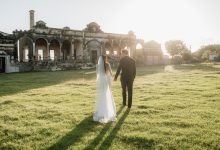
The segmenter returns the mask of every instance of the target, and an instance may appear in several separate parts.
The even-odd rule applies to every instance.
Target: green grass
[[[0,149],[19,149],[23,150],[30,149],[64,149],[115,149],[184,149],[207,149],[220,150],[220,64],[200,64],[198,65],[188,65],[138,68],[134,86],[134,94],[132,110],[128,111],[126,107],[121,107],[122,100],[120,84],[119,80],[113,83],[113,93],[117,109],[117,121],[113,123],[103,124],[97,123],[92,121],[92,114],[94,109],[95,97],[95,70],[86,70],[54,72],[39,72],[7,74],[0,74]]]

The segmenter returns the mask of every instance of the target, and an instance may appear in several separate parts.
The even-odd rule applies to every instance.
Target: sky
[[[0,0],[0,31],[10,33],[16,29],[27,30],[29,29],[29,10],[35,10],[35,21],[43,20],[49,27],[60,28],[67,26],[73,29],[82,30],[91,22],[97,22],[101,27],[104,32],[113,33],[121,33],[126,34],[130,31],[134,32],[137,38],[142,39],[145,41],[154,40],[161,43],[163,51],[166,53],[164,43],[169,40],[182,40],[193,51],[198,50],[201,46],[209,44],[220,44],[220,0]]]

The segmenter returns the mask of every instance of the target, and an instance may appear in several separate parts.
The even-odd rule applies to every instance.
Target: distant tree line
[[[220,45],[218,44],[211,44],[213,45],[202,46],[199,50],[194,53],[193,54],[193,55],[198,61],[203,62],[211,61],[220,62]]]
[[[171,40],[166,42],[165,43],[165,47],[172,58],[171,59],[171,63],[177,64],[184,63],[188,63],[207,62],[220,62],[220,46],[219,44],[215,44],[204,46],[203,46],[195,52],[193,53],[192,54],[190,48],[188,48],[184,42],[180,40]]]

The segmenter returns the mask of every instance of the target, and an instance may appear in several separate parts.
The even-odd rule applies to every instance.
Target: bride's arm
[[[112,65],[108,64],[109,68],[109,73],[110,71],[111,76],[113,76],[111,66]]]
[[[98,73],[98,64],[96,64],[96,76]]]

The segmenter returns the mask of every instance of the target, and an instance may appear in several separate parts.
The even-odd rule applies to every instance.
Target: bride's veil
[[[93,119],[96,121],[103,122],[107,122],[110,120],[114,120],[116,115],[116,113],[114,101],[110,88],[108,77],[108,76],[105,71],[104,61],[102,56],[100,56],[98,60],[98,63],[96,67],[97,78],[96,83],[96,92],[97,92],[95,113],[94,114]]]
[[[104,61],[102,56],[100,56],[98,60],[98,63],[96,67],[97,78],[96,83],[96,91],[97,93],[96,104],[100,103],[99,102],[99,100],[104,99],[105,95],[106,97],[106,93],[108,86],[107,77],[105,71],[104,65]]]
[[[102,56],[99,56],[97,67],[97,80],[101,78],[100,77],[105,75],[104,61]]]

